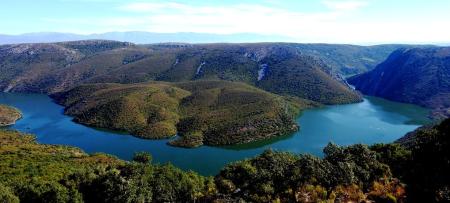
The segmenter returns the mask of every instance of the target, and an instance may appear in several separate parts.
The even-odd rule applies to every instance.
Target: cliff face
[[[450,114],[450,47],[439,47],[437,48],[428,48],[400,49],[392,53],[387,60],[380,64],[373,70],[366,73],[349,78],[349,83],[353,85],[364,94],[382,97],[392,100],[409,103],[416,104],[433,109],[434,116],[439,117],[448,117]]]

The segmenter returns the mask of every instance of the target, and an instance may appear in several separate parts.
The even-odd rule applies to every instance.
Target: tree
[[[150,153],[146,152],[142,151],[144,152],[136,152],[133,157],[133,161],[140,163],[146,164],[150,164],[152,160],[152,157]]]

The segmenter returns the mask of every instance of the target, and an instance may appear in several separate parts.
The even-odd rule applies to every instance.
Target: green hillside
[[[196,45],[182,44],[139,45],[122,42],[92,40],[72,42],[45,44],[25,44],[0,46],[0,89],[8,92],[37,92],[49,94],[68,90],[82,84],[97,83],[135,83],[153,81],[161,81],[176,82],[200,80],[222,80],[243,82],[260,88],[273,93],[295,96],[314,101],[327,104],[340,104],[360,101],[361,97],[350,89],[335,71],[336,67],[308,51],[300,44],[273,43],[235,44],[200,44]],[[327,55],[318,54],[323,57]],[[340,49],[339,45],[334,46]]]
[[[100,84],[82,85],[67,92],[51,95],[55,100],[66,107],[65,113],[74,116],[74,121],[93,126],[126,131],[138,137],[154,139],[174,137],[178,131],[179,138],[171,141],[172,145],[187,147],[195,147],[203,144],[212,145],[224,145],[250,142],[280,135],[294,131],[299,128],[293,120],[300,110],[316,103],[292,97],[284,98],[242,83],[222,81],[196,81],[176,83],[156,82],[136,84]]]

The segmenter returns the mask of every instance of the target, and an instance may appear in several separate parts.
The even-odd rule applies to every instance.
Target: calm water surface
[[[154,162],[165,163],[170,162],[175,165],[186,170],[190,169],[205,175],[212,175],[218,172],[227,163],[254,156],[269,148],[297,153],[310,153],[321,156],[323,147],[329,142],[333,142],[342,145],[361,143],[367,144],[392,142],[405,134],[428,122],[427,116],[428,110],[417,106],[389,101],[374,97],[365,97],[364,102],[346,105],[329,106],[304,111],[297,121],[301,127],[300,131],[292,135],[261,142],[227,147],[212,147],[204,146],[193,149],[176,148],[166,145],[167,140],[146,140],[133,137],[126,134],[91,128],[72,122],[70,117],[63,114],[63,107],[54,103],[48,96],[39,94],[0,93],[0,103],[15,106],[23,112],[23,118],[10,128],[36,135],[38,142],[48,144],[61,144],[79,147],[88,153],[101,152],[112,154],[123,159],[129,160],[135,151],[148,151],[154,156]]]

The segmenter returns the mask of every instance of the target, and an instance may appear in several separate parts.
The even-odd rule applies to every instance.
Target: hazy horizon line
[[[367,42],[339,42],[307,41],[303,41],[287,36],[283,35],[269,34],[263,34],[251,32],[220,33],[208,32],[182,32],[184,31],[176,32],[159,32],[136,30],[131,31],[109,31],[103,32],[81,33],[72,32],[56,31],[43,31],[27,32],[15,34],[4,33],[0,33],[0,36],[4,36],[17,37],[35,34],[49,34],[76,35],[80,36],[87,37],[94,35],[100,35],[116,33],[131,33],[154,34],[167,35],[186,34],[209,35],[221,36],[244,35],[253,35],[261,37],[265,37],[270,38],[270,37],[279,38],[272,41],[271,40],[257,41],[227,41],[205,42],[174,41],[165,41],[150,43],[138,43],[134,42],[125,40],[124,42],[129,42],[137,44],[149,44],[172,43],[202,44],[223,43],[289,43],[312,44],[329,44],[352,45],[357,45],[364,46],[405,44],[418,45],[450,46],[450,41],[446,42],[435,42],[431,41],[427,42],[415,41],[416,42],[408,41],[403,41]],[[13,43],[11,44],[34,43],[52,43],[65,42],[87,40],[109,40],[111,39],[91,38],[86,39],[64,40],[60,41],[30,42]],[[113,41],[121,41],[119,40],[110,40]],[[285,40],[278,40],[283,38]],[[5,43],[0,43],[5,45]]]

